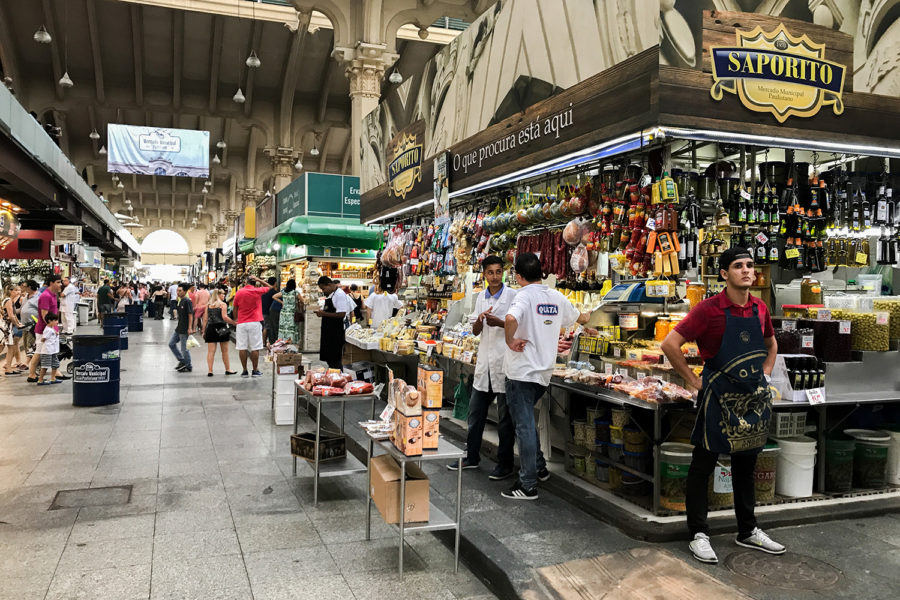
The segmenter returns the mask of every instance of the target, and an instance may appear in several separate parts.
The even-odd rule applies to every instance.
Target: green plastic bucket
[[[855,487],[875,489],[884,487],[889,447],[891,438],[889,434],[872,430],[854,429],[847,429],[844,433],[856,438],[856,449],[854,454],[853,483]]]
[[[856,440],[850,436],[836,435],[825,439],[825,490],[831,492],[845,492],[851,489],[853,482],[853,464],[856,445]]]

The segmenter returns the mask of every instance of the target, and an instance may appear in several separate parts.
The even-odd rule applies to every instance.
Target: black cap
[[[753,254],[745,248],[737,246],[726,249],[720,256],[718,262],[719,270],[728,270],[733,261],[743,259],[753,259]],[[719,274],[718,281],[725,281]]]

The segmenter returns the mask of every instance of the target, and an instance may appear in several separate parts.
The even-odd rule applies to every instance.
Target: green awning
[[[237,243],[237,248],[240,253],[245,254],[250,253],[254,251],[255,243],[255,239],[251,238],[241,238]]]
[[[360,224],[357,220],[334,217],[297,216],[262,234],[256,239],[255,248],[256,254],[271,251],[270,246],[275,244],[308,245],[335,248],[353,248],[369,250],[377,250],[381,248],[383,240],[383,229],[379,226],[368,226]]]

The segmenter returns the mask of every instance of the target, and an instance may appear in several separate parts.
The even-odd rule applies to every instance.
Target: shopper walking
[[[275,342],[278,336],[279,319],[281,304],[273,301],[275,294],[279,291],[276,286],[277,280],[275,276],[267,278],[267,282],[270,287],[262,297],[261,303],[263,318],[263,333],[264,343],[268,345]],[[277,310],[273,315],[272,311],[273,305],[277,306]]]
[[[202,323],[202,335],[207,344],[207,354],[208,376],[213,376],[213,365],[217,345],[221,348],[222,359],[225,369],[225,375],[232,375],[237,373],[231,370],[229,352],[230,331],[228,325],[236,325],[235,321],[230,318],[227,313],[227,306],[225,302],[225,291],[221,289],[214,289],[210,296],[210,300],[205,308]]]
[[[372,328],[378,328],[383,321],[392,317],[395,311],[403,307],[403,303],[399,299],[397,295],[393,293],[393,288],[391,284],[387,284],[383,291],[371,294],[365,299],[364,303]]]
[[[473,388],[469,403],[466,455],[462,464],[463,469],[477,468],[480,462],[480,450],[489,407],[496,397],[498,408],[498,463],[488,477],[493,480],[504,480],[514,473],[514,448],[515,432],[506,402],[504,365],[506,346],[504,326],[506,315],[516,295],[515,291],[503,284],[503,262],[498,256],[488,256],[481,262],[486,286],[485,291],[476,297],[474,311],[469,318],[474,335],[480,335],[479,351],[475,369]],[[453,472],[458,469],[458,462],[453,462],[446,467]]]
[[[297,308],[298,292],[296,288],[296,283],[294,279],[290,279],[286,284],[284,290],[273,295],[273,304],[280,304],[281,308],[278,312],[279,317],[277,337],[290,343],[298,344],[299,340],[295,316]]]
[[[175,319],[175,311],[178,301],[178,291],[179,285],[173,282],[168,288],[169,298],[169,305],[170,319],[173,320]]]
[[[326,276],[321,276],[317,282],[321,292],[325,295],[324,308],[315,311],[316,315],[322,319],[319,356],[320,360],[326,362],[330,368],[340,369],[342,365],[342,357],[345,337],[344,318],[353,311],[353,304],[345,292],[338,287],[336,283]]]
[[[35,327],[35,335],[37,339],[35,355],[33,355],[29,365],[29,374],[27,381],[34,384],[38,381],[37,374],[37,369],[42,351],[42,344],[41,337],[46,326],[46,316],[49,314],[57,315],[58,320],[58,296],[61,286],[61,279],[59,275],[52,275],[47,278],[46,288],[41,294],[38,301],[38,320]]]
[[[537,481],[546,481],[550,475],[541,451],[534,418],[535,404],[547,390],[556,360],[558,339],[561,329],[576,323],[586,323],[591,313],[580,314],[565,296],[541,283],[542,271],[539,258],[531,252],[518,255],[515,262],[516,279],[520,287],[505,318],[505,338],[508,348],[506,355],[506,398],[518,440],[520,463],[519,479],[510,490],[502,492],[503,497],[520,500],[537,500]]]
[[[692,537],[690,548],[697,561],[716,564],[719,560],[709,541],[709,528],[707,523],[709,478],[716,466],[719,454],[731,454],[731,476],[738,529],[736,544],[774,554],[783,554],[786,547],[774,541],[758,527],[755,517],[755,493],[754,472],[757,456],[766,443],[771,412],[771,397],[766,378],[774,367],[777,351],[771,319],[765,302],[748,294],[755,277],[753,255],[746,248],[732,247],[719,257],[719,280],[725,282],[725,291],[696,305],[662,343],[662,348],[676,372],[690,385],[699,391],[698,414],[691,438],[694,448],[686,485],[687,526]],[[688,365],[681,351],[681,345],[694,340],[705,363],[701,378],[697,377]]]
[[[3,297],[0,301],[0,347],[5,346],[6,354],[4,366],[4,374],[9,376],[22,374],[17,368],[19,359],[18,346],[18,341],[15,335],[16,331],[23,327],[15,311],[15,304],[21,293],[19,287],[10,285],[4,291]]]
[[[76,327],[76,312],[78,300],[80,299],[81,293],[76,284],[77,279],[63,278],[63,289],[61,295],[61,302],[62,308],[61,315],[64,327],[64,332],[70,335],[74,334]]]
[[[60,376],[59,371],[59,334],[57,330],[59,322],[59,315],[50,311],[44,317],[46,325],[41,334],[40,370],[38,376],[37,385],[43,385],[58,384],[69,377]],[[49,369],[51,376],[49,381],[44,379]]]
[[[113,305],[115,301],[115,297],[109,279],[105,279],[102,286],[97,290],[97,304],[98,318],[102,324],[103,315],[113,312]]]
[[[191,284],[182,283],[177,286],[176,295],[176,311],[178,322],[168,344],[178,363],[175,370],[179,372],[192,372],[191,357],[187,345],[187,339],[194,331],[195,324],[193,306],[187,294]]]
[[[194,307],[195,323],[199,325],[204,317],[206,308],[210,301],[210,292],[207,288],[206,284],[202,283],[197,285],[197,289],[192,300]]]
[[[236,348],[239,352],[239,357],[243,368],[241,377],[246,378],[251,375],[247,369],[248,354],[252,363],[252,377],[261,377],[262,374],[258,367],[259,351],[263,348],[262,327],[262,315],[261,298],[272,287],[259,278],[251,276],[244,279],[244,286],[235,294],[233,302],[233,312],[237,316],[236,335]],[[259,283],[262,287],[255,287],[252,282]]]
[[[154,313],[154,320],[163,320],[164,318],[166,306],[168,302],[169,296],[168,292],[162,284],[158,285],[153,293],[152,298],[155,306]]]
[[[39,310],[38,308],[39,296],[38,292],[39,286],[37,282],[33,280],[27,280],[21,284],[23,302],[19,319],[23,326],[23,346],[26,356],[30,358],[34,354],[36,343],[36,338],[34,330],[38,320]],[[20,370],[28,370],[28,364],[19,366],[25,368]]]
[[[125,312],[125,307],[131,304],[133,300],[133,292],[131,287],[127,284],[122,286],[117,290],[118,300],[116,307],[117,312]]]

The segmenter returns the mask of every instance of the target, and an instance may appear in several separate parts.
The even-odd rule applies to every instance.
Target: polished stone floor
[[[452,599],[492,598],[486,587],[461,565],[460,574],[453,573],[453,554],[430,533],[410,536],[406,554],[406,576],[401,585],[397,576],[397,537],[375,514],[372,541],[364,541],[365,474],[329,482],[320,489],[320,504],[313,506],[311,470],[300,463],[297,477],[292,477],[288,426],[273,426],[270,405],[271,377],[246,380],[225,374],[218,358],[214,377],[207,377],[204,346],[193,351],[194,371],[188,375],[174,372],[174,360],[166,344],[173,323],[147,320],[144,333],[133,333],[122,363],[121,405],[99,408],[73,408],[71,382],[40,388],[25,382],[23,376],[0,379],[0,598],[16,600],[90,598],[216,599],[355,598],[410,597]],[[132,485],[130,501],[125,504],[48,510],[60,490]],[[83,327],[81,333],[98,333],[98,327]],[[232,346],[232,366],[240,365]]]

